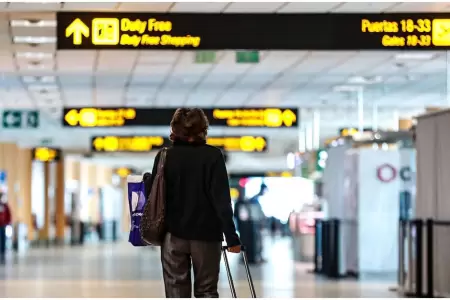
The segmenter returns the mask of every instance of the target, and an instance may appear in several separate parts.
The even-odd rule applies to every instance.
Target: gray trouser
[[[221,252],[221,242],[209,242],[189,240],[178,238],[167,232],[161,250],[161,257],[166,298],[192,298],[191,264],[194,272],[194,296],[197,298],[218,298],[218,284],[220,268]]]

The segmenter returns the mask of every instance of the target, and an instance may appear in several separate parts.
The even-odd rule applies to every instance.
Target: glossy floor
[[[30,250],[26,255],[15,257],[10,256],[6,265],[0,265],[0,297],[128,297],[164,297],[161,269],[159,259],[159,249],[141,248],[134,248],[124,243],[115,244],[93,245],[77,248],[37,249]],[[275,241],[268,240],[265,244],[267,263],[251,269],[258,297],[397,297],[397,295],[389,292],[390,283],[373,280],[360,282],[354,281],[329,281],[318,278],[308,273],[312,265],[293,263],[290,240],[288,238]],[[238,256],[230,254],[230,261],[239,297],[249,297],[250,295],[243,266],[238,263]],[[220,284],[221,297],[231,297],[224,267],[222,268]]]

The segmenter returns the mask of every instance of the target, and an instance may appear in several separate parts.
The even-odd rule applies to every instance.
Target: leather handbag
[[[164,173],[164,169],[167,153],[167,148],[163,148],[161,152],[156,174],[155,175],[150,193],[147,201],[144,206],[143,213],[140,225],[140,230],[141,238],[146,244],[160,246],[162,243],[166,232],[165,223],[165,213],[166,197]]]

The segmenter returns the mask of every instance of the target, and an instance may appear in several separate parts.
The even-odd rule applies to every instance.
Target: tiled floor
[[[159,259],[159,251],[146,248],[134,248],[127,244],[106,245],[91,245],[80,248],[70,248],[30,250],[27,255],[16,258],[11,257],[5,266],[0,266],[0,298],[11,297],[138,297],[164,297],[161,270]],[[398,297],[388,291],[389,283],[370,281],[366,282],[346,281],[331,282],[316,277],[307,272],[312,266],[308,264],[295,264],[292,259],[290,239],[283,239],[274,243],[268,242],[266,248],[267,263],[259,267],[252,267],[252,273],[258,297]],[[243,266],[238,263],[238,256],[230,254],[230,261],[239,297],[249,297],[250,295]],[[223,267],[220,283],[221,297],[230,297],[227,278]]]

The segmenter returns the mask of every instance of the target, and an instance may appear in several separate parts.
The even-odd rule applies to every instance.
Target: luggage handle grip
[[[247,251],[246,250],[246,247],[244,245],[240,245],[242,253],[243,252]],[[222,250],[229,250],[227,249],[232,247],[227,246],[222,246]],[[237,244],[236,246],[238,246]]]

